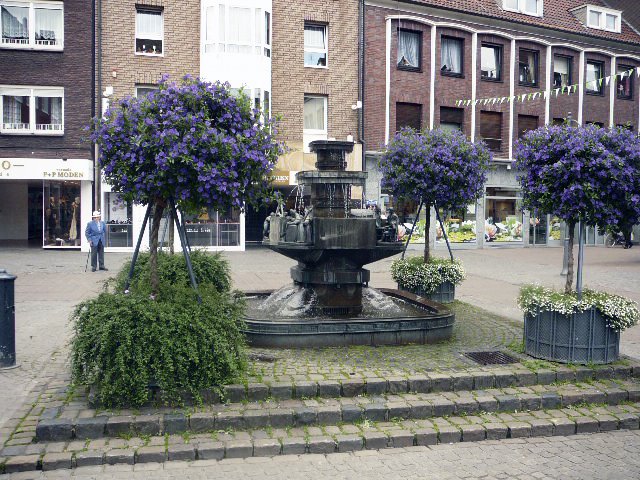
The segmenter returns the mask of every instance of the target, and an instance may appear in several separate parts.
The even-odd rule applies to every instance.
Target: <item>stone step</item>
[[[619,380],[604,379],[581,384],[559,384],[435,393],[412,393],[396,392],[392,394],[328,399],[322,398],[287,400],[271,400],[215,405],[185,412],[165,409],[145,410],[138,415],[98,414],[92,410],[71,410],[56,414],[56,410],[43,414],[36,427],[36,441],[64,441],[137,435],[179,434],[184,432],[197,433],[216,431],[239,431],[266,428],[296,428],[368,421],[392,421],[396,419],[424,419],[454,415],[472,415],[488,412],[505,412],[536,411],[566,407],[583,403],[617,405],[624,402],[640,402],[640,382],[636,379]]]
[[[602,432],[620,429],[638,429],[640,424],[640,402],[627,402],[621,405],[584,404],[562,408],[509,413],[485,412],[465,416],[456,415],[419,419],[384,421],[362,420],[356,423],[288,428],[267,428],[244,431],[214,431],[203,434],[134,437],[40,443],[6,448],[0,452],[0,473],[12,473],[22,471],[67,469],[86,466],[108,464],[137,464],[178,460],[187,461],[271,456],[295,454],[329,454],[338,452],[431,445],[442,443],[471,442],[526,437],[543,437],[551,443],[555,436]]]

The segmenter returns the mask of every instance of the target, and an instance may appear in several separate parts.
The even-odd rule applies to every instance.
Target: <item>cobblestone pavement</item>
[[[399,480],[419,478],[455,479],[514,479],[518,480],[541,479],[640,479],[640,431],[635,430],[563,437],[514,439],[466,444],[450,444],[324,455],[287,456],[244,459],[212,460],[193,462],[177,462],[87,467],[78,468],[74,471],[29,472],[0,476],[7,480],[46,479],[110,480],[167,479],[195,480],[204,479],[244,480],[248,478],[301,479],[310,480],[395,479]]]

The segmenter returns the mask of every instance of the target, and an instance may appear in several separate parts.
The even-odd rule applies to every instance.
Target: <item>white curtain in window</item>
[[[2,6],[1,9],[2,31],[2,37],[16,39],[28,39],[29,37],[28,21],[29,13],[29,8],[25,7]]]
[[[504,6],[509,9],[513,9],[517,10],[518,8],[518,4],[519,0],[505,0]]]
[[[205,19],[206,25],[206,39],[207,43],[211,43],[215,41],[216,26],[215,21],[216,20],[215,15],[216,7],[209,6],[211,7],[207,7],[205,14],[206,15]]]
[[[325,99],[320,97],[304,97],[304,130],[318,130],[325,131]]]
[[[30,123],[28,118],[22,118],[22,107],[29,104],[29,97],[15,96],[9,96],[5,95],[3,98],[3,123]]]
[[[599,27],[600,23],[601,13],[599,12],[594,11],[590,11],[589,20],[589,25]]]
[[[51,110],[50,114],[51,116],[51,124],[60,125],[62,124],[62,98],[56,97],[58,98],[49,98],[50,102]]]
[[[314,26],[306,25],[304,31],[304,43],[305,49],[310,49],[325,50],[326,46],[325,39],[325,32],[326,30],[324,26]]]
[[[229,31],[228,33],[229,43],[233,43],[245,45],[251,44],[252,17],[250,8],[245,8],[231,7],[229,10]]]
[[[162,39],[162,12],[144,11],[138,11],[136,17],[136,32],[137,38],[146,39]]]
[[[397,60],[399,66],[419,67],[418,60],[419,62],[419,34],[400,30],[398,38],[398,56]]]
[[[218,38],[219,42],[224,43],[225,41],[225,5],[220,3],[219,8],[219,14],[218,21],[219,33]]]
[[[35,36],[36,40],[48,41],[47,44],[55,44],[62,38],[63,24],[63,12],[59,9],[51,9],[37,8],[35,11]]]
[[[442,52],[441,56],[442,63],[441,67],[449,72],[458,73],[462,73],[462,52],[461,50],[462,44],[461,40],[444,38],[442,40]]]
[[[524,8],[525,12],[535,14],[537,14],[537,8],[538,0],[524,0]]]
[[[500,78],[500,71],[501,67],[500,60],[500,56],[501,52],[499,48],[493,47],[484,47],[484,45],[481,49],[481,69],[484,76],[485,72],[488,78]]]

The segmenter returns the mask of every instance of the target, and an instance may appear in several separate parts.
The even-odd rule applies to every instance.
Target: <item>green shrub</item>
[[[230,291],[231,286],[230,272],[228,264],[219,253],[212,254],[201,250],[193,250],[190,255],[195,277],[199,285],[210,285],[220,292]],[[158,253],[158,272],[161,284],[166,284],[190,286],[190,280],[183,253],[170,254],[166,253]],[[147,293],[151,291],[150,282],[150,254],[148,252],[139,254],[130,286],[130,291],[135,291]],[[116,276],[114,287],[116,291],[123,292],[131,262],[127,262]]]
[[[189,393],[199,402],[201,390],[231,383],[241,377],[246,367],[245,342],[241,329],[245,302],[234,293],[218,291],[214,286],[204,283],[200,288],[203,304],[198,304],[194,290],[190,286],[162,284],[157,300],[152,300],[147,293],[133,291],[129,294],[115,293],[103,293],[96,298],[85,301],[77,306],[72,316],[75,333],[71,346],[72,375],[75,382],[96,387],[98,400],[107,407],[140,406],[151,400],[149,385],[154,382],[162,390],[166,403],[179,403],[183,393]]]

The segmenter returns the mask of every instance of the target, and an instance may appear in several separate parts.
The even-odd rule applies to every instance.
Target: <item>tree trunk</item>
[[[424,263],[428,263],[430,258],[430,223],[431,215],[430,210],[431,206],[426,204],[425,214],[425,228],[424,232],[425,236],[424,259]]]
[[[568,221],[567,228],[569,229],[568,244],[568,250],[567,273],[565,287],[565,293],[569,295],[572,291],[572,288],[574,272],[574,260],[573,249],[574,243],[575,221]]]
[[[156,198],[154,208],[152,228],[150,233],[151,237],[150,250],[150,280],[153,297],[157,296],[159,289],[159,280],[157,264],[158,240],[160,225],[166,205],[166,201],[161,198]]]

